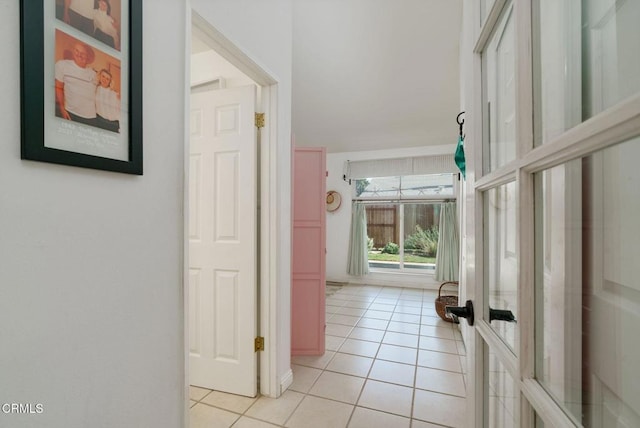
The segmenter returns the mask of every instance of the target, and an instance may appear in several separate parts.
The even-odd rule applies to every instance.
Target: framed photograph
[[[21,0],[21,158],[25,159],[142,175],[142,2],[135,0]]]

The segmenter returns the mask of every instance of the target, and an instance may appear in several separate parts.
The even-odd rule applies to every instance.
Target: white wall
[[[5,61],[0,70],[0,128],[2,132],[0,155],[0,403],[42,403],[44,413],[33,415],[8,415],[0,412],[0,427],[84,428],[89,427],[181,427],[184,416],[184,320],[182,296],[183,214],[185,6],[181,0],[144,0],[143,58],[144,102],[144,176],[136,176],[20,160],[19,23],[19,1],[0,0],[0,56]]]
[[[278,82],[278,98],[277,185],[278,193],[275,197],[278,217],[277,248],[278,271],[277,278],[278,289],[277,304],[280,309],[277,314],[277,378],[284,379],[290,376],[290,318],[291,256],[291,102],[292,44],[292,9],[291,0],[277,0],[266,2],[255,0],[239,0],[235,1],[215,0],[191,0],[192,8]]]
[[[385,273],[381,272],[374,273],[361,277],[352,276],[347,273],[347,266],[351,217],[351,206],[352,190],[350,185],[342,179],[345,160],[387,159],[403,157],[445,154],[452,154],[455,150],[455,144],[447,145],[431,146],[416,148],[381,150],[376,151],[332,153],[327,155],[327,168],[328,172],[327,185],[327,191],[332,190],[338,191],[342,198],[342,206],[336,211],[327,213],[327,271],[326,276],[328,281],[363,283],[378,285],[403,286],[409,286],[421,288],[437,288],[438,284],[430,274]],[[454,123],[452,139],[456,139],[456,127]]]

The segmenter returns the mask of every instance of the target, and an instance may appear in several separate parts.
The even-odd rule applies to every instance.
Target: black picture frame
[[[138,0],[94,0],[93,33],[69,17],[68,2],[57,0],[20,0],[21,38],[20,64],[21,70],[21,159],[31,160],[139,175],[143,174],[142,114],[142,2]],[[112,120],[105,120],[99,113],[85,112],[86,118],[71,112],[70,99],[84,100],[76,103],[84,111],[91,110],[90,91],[91,83],[95,86],[93,110],[98,111],[98,90],[105,90],[110,97],[112,110]],[[112,35],[98,34],[98,24],[106,21],[111,25]],[[90,77],[79,79],[74,75],[79,68],[82,74]],[[75,85],[78,80],[82,81],[81,88]]]

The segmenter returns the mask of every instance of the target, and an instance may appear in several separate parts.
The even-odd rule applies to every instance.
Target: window
[[[454,197],[453,178],[453,174],[427,174],[425,175],[415,175],[388,177],[376,177],[372,178],[356,179],[354,188],[356,198],[364,200],[395,199],[411,199]]]
[[[356,199],[365,202],[366,207],[369,267],[373,269],[386,269],[403,271],[434,272],[438,243],[440,206],[444,199],[455,199],[454,174],[428,174],[405,176],[368,178],[354,180],[354,191]]]

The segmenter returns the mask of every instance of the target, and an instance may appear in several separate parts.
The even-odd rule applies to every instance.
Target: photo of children
[[[120,51],[121,0],[56,0],[56,18],[64,22],[115,49]]]
[[[120,61],[60,30],[56,30],[55,43],[55,115],[60,118],[111,131],[116,133],[120,132],[121,103],[120,96]]]
[[[112,75],[107,69],[102,69],[98,74],[98,85],[96,91],[96,112],[97,126],[114,132],[119,132],[120,106],[120,94],[111,88]]]

